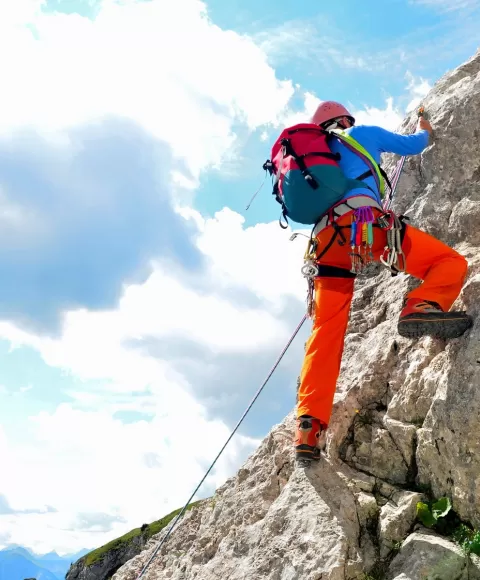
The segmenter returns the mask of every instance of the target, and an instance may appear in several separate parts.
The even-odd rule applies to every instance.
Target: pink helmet
[[[333,101],[323,101],[317,108],[311,119],[311,122],[316,124],[321,125],[326,122],[340,117],[347,117],[353,125],[355,122],[355,120],[350,113],[344,106],[337,102]]]

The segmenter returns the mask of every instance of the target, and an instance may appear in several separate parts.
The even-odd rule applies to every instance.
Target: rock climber
[[[296,460],[309,461],[320,458],[320,452],[329,423],[344,346],[344,341],[354,289],[355,273],[352,269],[351,249],[348,242],[342,244],[334,243],[325,251],[338,227],[351,225],[354,207],[369,206],[376,220],[384,213],[376,181],[363,160],[341,142],[336,140],[330,144],[332,152],[341,154],[340,166],[347,177],[354,179],[363,174],[365,186],[350,191],[340,205],[335,208],[335,223],[330,223],[327,217],[317,225],[314,231],[319,259],[319,275],[314,278],[314,309],[312,333],[308,341],[300,377],[297,404],[297,426],[295,438]],[[407,295],[398,323],[399,335],[412,338],[428,335],[446,339],[460,336],[472,325],[472,319],[463,312],[448,312],[460,292],[466,276],[468,264],[465,258],[448,246],[430,235],[403,222],[401,244],[406,263],[405,272],[424,282]],[[340,129],[360,143],[379,165],[383,151],[405,156],[419,154],[428,146],[432,128],[428,120],[420,115],[415,135],[403,135],[389,131],[377,126],[355,125],[355,119],[343,105],[332,101],[327,101],[320,104],[310,121],[328,130]],[[387,242],[387,231],[377,226],[371,250],[373,261],[379,261]]]

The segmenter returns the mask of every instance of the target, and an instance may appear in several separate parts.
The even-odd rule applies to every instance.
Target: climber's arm
[[[429,142],[429,130],[419,125],[417,132],[410,135],[403,135],[386,130],[380,127],[371,127],[371,130],[375,132],[372,136],[375,140],[379,151],[384,152],[389,152],[404,156],[405,155],[415,155],[421,153],[427,146]]]

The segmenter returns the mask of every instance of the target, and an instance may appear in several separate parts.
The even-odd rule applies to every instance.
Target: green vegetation
[[[417,517],[426,527],[435,529],[440,534],[448,537],[461,546],[466,555],[473,554],[480,555],[480,531],[472,528],[461,522],[458,517],[452,509],[451,500],[446,497],[442,497],[438,501],[425,503],[421,502],[417,502]]]
[[[85,556],[84,564],[88,567],[103,559],[109,552],[125,549],[129,543],[137,537],[142,536],[145,542],[164,528],[181,512],[182,508],[180,508],[163,517],[163,518],[150,524],[144,524],[141,528],[137,528],[97,549],[94,550]],[[189,504],[186,511],[189,511],[199,505],[202,500]]]
[[[439,523],[440,518],[444,518],[451,510],[451,503],[450,498],[444,497],[435,502],[430,502],[426,503],[422,502],[417,502],[417,516],[424,526],[430,528],[436,527]]]
[[[472,553],[480,556],[480,531],[472,529],[463,524],[461,524],[455,531],[453,537],[456,542],[460,545],[466,554]]]
[[[386,569],[386,565],[382,564],[376,566],[369,572],[371,573],[366,573],[362,576],[361,580],[383,580],[385,579]]]

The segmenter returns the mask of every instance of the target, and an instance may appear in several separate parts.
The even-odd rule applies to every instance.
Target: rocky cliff
[[[405,291],[419,282],[402,275],[393,278],[383,269],[358,280],[326,453],[317,465],[308,469],[294,467],[292,441],[294,425],[293,413],[272,431],[239,471],[216,492],[215,497],[187,515],[158,554],[143,578],[181,580],[320,580],[375,579],[400,580],[480,578],[480,568],[474,553],[480,549],[480,475],[480,441],[478,434],[480,411],[480,134],[480,53],[439,81],[424,101],[436,135],[422,155],[407,160],[395,202],[396,211],[408,214],[413,223],[459,250],[469,261],[468,279],[455,307],[468,310],[475,318],[474,326],[463,337],[446,342],[428,338],[412,341],[400,337],[395,330]],[[134,580],[163,535],[152,537],[146,549],[115,572],[114,580]],[[403,123],[400,132],[412,132],[417,118],[413,112]],[[427,503],[448,497],[452,509],[440,510]],[[417,519],[417,503],[426,502],[424,522],[427,528]],[[393,156],[383,160],[388,171],[397,160]]]
[[[145,524],[110,542],[86,554],[71,565],[66,576],[66,580],[108,580],[124,564],[142,551],[152,536],[156,536],[163,529],[179,514],[179,509],[150,524]],[[204,502],[194,502],[188,506],[188,511],[197,507]]]

